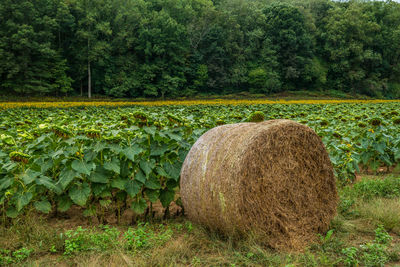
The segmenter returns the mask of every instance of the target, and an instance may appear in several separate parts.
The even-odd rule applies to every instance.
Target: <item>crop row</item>
[[[152,203],[160,201],[166,210],[172,201],[181,204],[176,193],[179,187],[179,174],[182,163],[191,146],[203,132],[218,125],[261,119],[292,119],[312,127],[322,139],[329,152],[339,183],[348,183],[354,180],[356,172],[361,172],[360,168],[376,170],[385,166],[388,170],[399,164],[400,156],[400,103],[376,104],[292,105],[220,105],[147,107],[141,106],[119,108],[89,107],[62,109],[19,108],[0,111],[0,194],[1,214],[13,218],[26,211],[34,208],[45,213],[66,211],[74,204],[84,207],[83,214],[87,216],[100,216],[109,209],[116,210],[119,217],[124,208],[131,207],[136,214],[151,213]]]

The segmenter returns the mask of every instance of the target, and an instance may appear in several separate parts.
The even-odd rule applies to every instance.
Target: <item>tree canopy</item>
[[[254,0],[39,0],[2,0],[0,6],[0,94],[33,95],[50,95],[54,96],[88,94],[104,95],[114,97],[174,97],[213,93],[222,94],[246,91],[265,94],[290,90],[334,90],[377,97],[400,98],[400,4],[393,1],[353,1],[341,2],[326,0],[296,0],[276,1]]]

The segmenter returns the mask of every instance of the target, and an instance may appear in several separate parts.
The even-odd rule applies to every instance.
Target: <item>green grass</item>
[[[400,196],[381,184],[396,185],[400,177],[389,176],[385,177],[370,177],[355,185],[340,189],[341,201],[338,214],[332,222],[330,231],[316,237],[316,242],[300,252],[287,253],[279,252],[263,247],[253,240],[233,240],[208,231],[200,226],[193,224],[182,217],[165,220],[157,219],[150,222],[140,222],[134,225],[92,225],[80,226],[66,220],[62,220],[30,214],[15,220],[7,227],[0,227],[0,265],[31,266],[52,266],[56,265],[67,266],[383,266],[387,265],[395,266],[400,264]],[[60,229],[60,225],[69,225]]]
[[[355,210],[359,213],[359,217],[366,220],[374,225],[382,225],[388,230],[400,236],[400,212],[395,212],[400,210],[400,199],[390,199],[378,198],[372,201],[361,201],[356,205]]]

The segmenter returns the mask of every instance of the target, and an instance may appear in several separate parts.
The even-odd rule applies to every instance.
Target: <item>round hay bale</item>
[[[219,126],[210,130],[200,137],[190,150],[183,164],[181,175],[181,197],[185,212],[190,220],[204,225],[211,229],[230,235],[251,233],[265,245],[276,249],[287,250],[300,250],[320,233],[327,231],[331,220],[335,216],[338,199],[334,174],[330,159],[320,138],[310,127],[288,120],[272,120],[259,123],[242,123]]]

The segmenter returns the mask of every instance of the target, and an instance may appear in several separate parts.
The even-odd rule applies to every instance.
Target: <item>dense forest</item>
[[[19,0],[1,0],[0,8],[0,95],[48,95],[52,96],[79,95],[103,95],[115,97],[167,97],[190,96],[201,94],[222,94],[246,91],[253,93],[268,94],[290,90],[336,90],[353,94],[363,94],[375,97],[400,98],[400,2],[363,1],[293,0],[284,1],[254,0]]]

